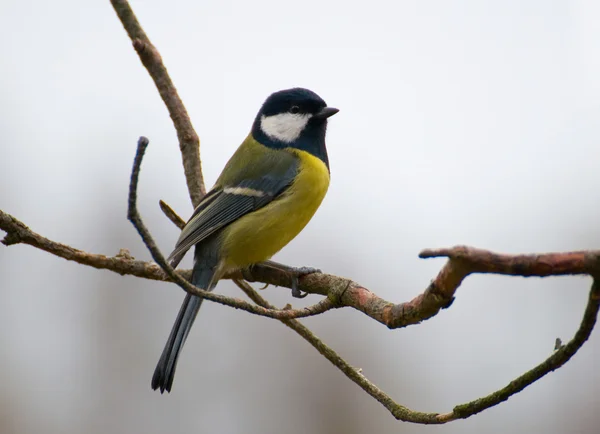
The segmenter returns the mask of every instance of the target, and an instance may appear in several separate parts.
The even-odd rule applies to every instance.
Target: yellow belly
[[[267,260],[289,243],[308,223],[320,205],[327,191],[329,184],[329,173],[325,164],[319,159],[306,152],[294,149],[288,149],[301,159],[301,168],[292,185],[278,198],[263,208],[244,216],[224,229],[222,237],[223,255],[223,269],[242,268]]]

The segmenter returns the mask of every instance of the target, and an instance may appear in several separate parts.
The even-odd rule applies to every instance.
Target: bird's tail
[[[187,293],[186,295],[161,356],[156,367],[152,380],[151,386],[153,390],[160,389],[161,394],[165,391],[170,392],[172,386],[178,359],[184,344],[202,303],[203,299]],[[191,283],[200,288],[212,290],[217,282],[212,282],[214,273],[214,269],[204,269],[198,270],[194,269]]]

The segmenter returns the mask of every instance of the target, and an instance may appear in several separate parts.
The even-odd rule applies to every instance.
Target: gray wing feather
[[[248,213],[263,207],[280,195],[293,181],[298,170],[298,162],[294,161],[283,176],[276,177],[268,175],[258,178],[240,180],[236,185],[230,186],[218,187],[210,191],[199,205],[182,231],[174,249],[168,259],[173,267],[177,265],[189,249],[217,231]],[[241,189],[246,188],[263,193],[259,196],[236,193],[232,193],[237,188]]]

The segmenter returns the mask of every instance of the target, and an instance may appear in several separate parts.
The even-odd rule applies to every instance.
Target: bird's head
[[[307,89],[299,88],[294,88],[276,92],[268,97],[258,113],[253,126],[252,134],[257,141],[266,146],[277,149],[288,148],[296,148],[313,154],[328,164],[325,143],[325,136],[328,118],[338,112],[336,108],[328,107],[324,100],[315,93]]]

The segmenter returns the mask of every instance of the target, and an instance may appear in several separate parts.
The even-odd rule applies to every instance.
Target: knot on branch
[[[151,57],[154,58],[154,61],[162,61],[160,54],[151,43],[144,41],[140,39],[134,39],[132,43],[135,50],[142,59]]]
[[[333,281],[331,285],[327,294],[327,298],[336,306],[341,306],[345,305],[343,298],[347,291],[353,283],[350,279],[339,279],[334,281]]]

